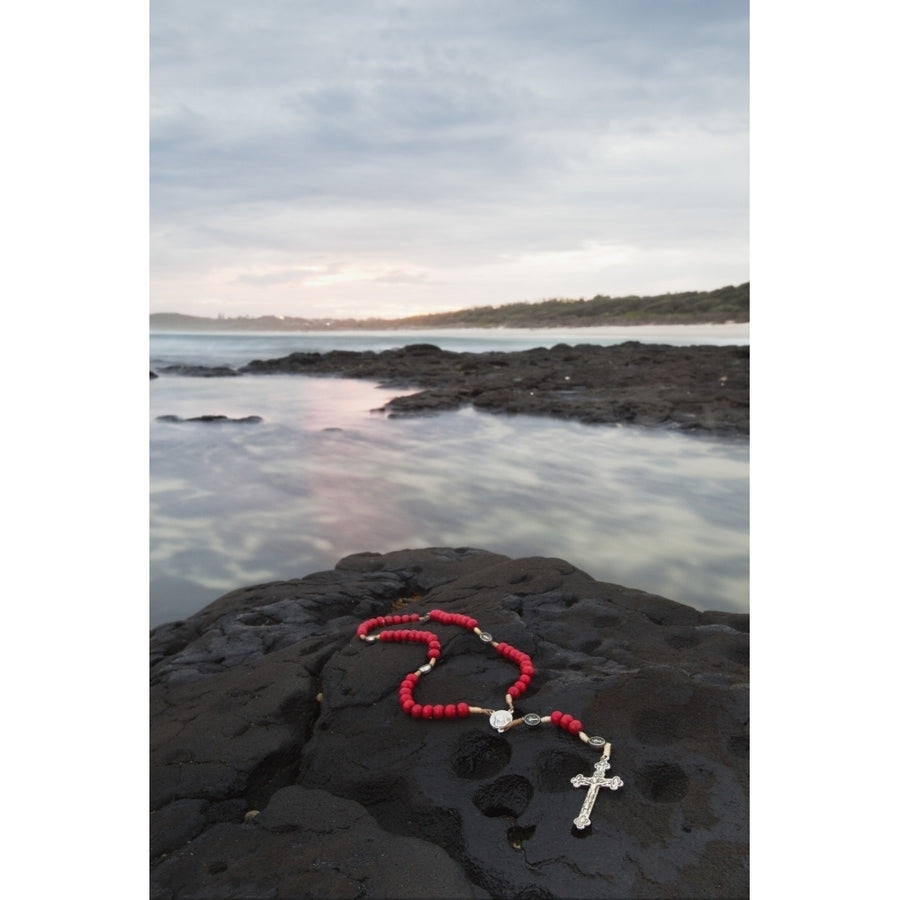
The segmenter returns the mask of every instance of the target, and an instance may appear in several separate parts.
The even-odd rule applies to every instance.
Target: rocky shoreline
[[[516,559],[473,548],[430,548],[348,556],[329,572],[233,591],[186,620],[163,625],[151,631],[151,894],[152,898],[299,897],[721,898],[748,895],[748,615],[700,611],[654,595],[597,580],[560,559]],[[401,680],[424,661],[424,646],[358,640],[357,625],[369,618],[435,610],[474,617],[494,638],[529,654],[535,670],[516,712],[563,710],[584,720],[584,729],[613,743],[611,775],[621,776],[623,788],[600,793],[585,832],[572,826],[585,794],[570,779],[590,772],[598,753],[552,723],[498,734],[481,714],[437,721],[405,716],[397,700]],[[437,704],[459,701],[499,707],[517,669],[470,633],[431,621],[444,646],[439,664],[416,688],[418,703]]]
[[[390,416],[427,415],[468,405],[492,413],[546,415],[592,424],[629,424],[732,437],[749,436],[749,346],[670,346],[630,341],[612,346],[558,344],[553,347],[511,352],[452,352],[427,343],[383,351],[297,352],[278,359],[255,360],[242,368],[190,366],[167,366],[159,373],[209,377],[279,374],[350,377],[377,380],[384,386],[417,392],[392,399],[382,410]]]

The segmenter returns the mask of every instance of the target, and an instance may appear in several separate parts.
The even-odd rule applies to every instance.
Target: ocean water
[[[498,415],[466,409],[423,418],[389,419],[377,409],[399,392],[354,379],[278,375],[205,378],[165,375],[150,381],[150,626],[188,616],[228,590],[328,569],[348,553],[434,546],[472,546],[510,555],[562,557],[597,578],[656,593],[701,609],[748,610],[748,560],[749,451],[747,442],[628,427],[586,425],[539,417]],[[151,334],[151,370],[175,362],[240,366],[254,358],[275,358],[296,350],[378,349],[425,341],[456,350],[521,349],[565,343],[611,343],[647,337],[632,330],[612,335],[605,329],[541,332],[491,330],[483,332],[314,334]],[[701,332],[652,335],[653,343],[748,343],[745,337]],[[263,417],[257,425],[159,422],[156,417],[169,414],[188,417],[210,414]]]
[[[413,343],[431,343],[455,352],[517,351],[540,346],[551,347],[560,343],[576,344],[585,343],[609,346],[629,340],[677,345],[708,344],[749,344],[748,325],[739,324],[711,326],[643,326],[627,328],[610,327],[570,329],[454,329],[405,331],[208,333],[153,332],[150,339],[151,367],[176,363],[244,365],[252,360],[277,358],[296,351],[325,352],[332,350],[385,350]]]

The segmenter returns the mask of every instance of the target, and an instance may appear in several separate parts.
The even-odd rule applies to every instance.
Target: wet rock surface
[[[514,352],[451,352],[430,344],[415,344],[382,352],[366,351],[297,352],[278,359],[254,361],[239,369],[172,366],[160,371],[201,376],[285,374],[326,375],[373,379],[388,387],[421,389],[416,393],[392,399],[383,410],[393,416],[432,414],[466,405],[496,413],[547,415],[593,424],[620,423],[669,428],[727,436],[749,434],[749,348],[745,346],[677,346],[648,344],[632,341],[609,347],[565,344]]]
[[[180,364],[161,367],[159,371],[167,374],[182,375],[196,377],[235,377],[239,375],[239,371],[229,366],[211,366]]]
[[[217,414],[205,414],[200,416],[185,418],[171,414],[156,416],[156,420],[162,422],[175,423],[196,422],[218,424],[228,423],[247,424],[257,424],[263,421],[261,417],[256,415],[235,418]]]
[[[188,619],[151,631],[151,897],[280,897],[561,897],[744,897],[748,891],[748,615],[700,611],[637,590],[597,581],[559,558],[516,559],[475,549],[432,548],[347,556],[333,570],[231,592]],[[515,713],[567,711],[613,744],[610,771],[625,782],[618,791],[601,790],[585,832],[572,826],[587,791],[570,784],[573,775],[590,775],[599,753],[551,724],[496,732],[483,715],[441,720],[414,719],[402,713],[397,696],[401,679],[426,661],[423,644],[359,641],[355,627],[368,617],[433,610],[474,615],[483,630],[531,655],[537,672]],[[519,669],[470,632],[432,621],[423,627],[440,635],[443,656],[416,687],[416,701],[427,705],[459,702],[497,709]]]

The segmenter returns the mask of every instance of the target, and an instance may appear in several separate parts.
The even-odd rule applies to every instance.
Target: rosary
[[[472,714],[488,715],[490,725],[500,733],[505,733],[522,724],[533,727],[546,723],[551,723],[577,737],[589,747],[602,751],[602,756],[594,765],[594,774],[590,776],[576,775],[570,779],[572,786],[589,788],[579,815],[572,821],[580,831],[591,825],[589,816],[601,786],[616,790],[624,784],[618,776],[607,778],[604,773],[610,768],[611,744],[601,737],[587,735],[580,720],[556,710],[545,717],[532,712],[515,718],[514,700],[525,694],[535,672],[531,657],[507,643],[494,641],[491,634],[480,629],[476,620],[470,616],[433,609],[423,617],[416,613],[373,617],[357,627],[356,636],[366,642],[419,642],[427,645],[427,662],[402,679],[398,694],[399,704],[404,712],[414,718],[431,719],[451,719],[465,718]],[[520,676],[508,689],[505,698],[508,709],[495,710],[469,705],[465,702],[421,705],[414,700],[413,691],[419,679],[433,670],[441,656],[441,644],[437,635],[429,631],[404,628],[369,634],[375,629],[430,621],[465,628],[479,637],[481,641],[492,645],[500,655],[519,666]]]

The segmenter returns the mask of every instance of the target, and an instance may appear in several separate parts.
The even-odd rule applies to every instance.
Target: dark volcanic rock
[[[151,633],[151,896],[155,898],[458,897],[722,898],[748,895],[748,616],[700,611],[639,591],[597,581],[560,559],[512,559],[480,550],[431,548],[347,557],[333,571],[231,592],[185,621],[160,626]],[[624,788],[600,791],[586,832],[572,827],[586,793],[569,782],[574,774],[589,774],[598,754],[551,724],[496,733],[483,715],[435,721],[404,716],[396,696],[401,679],[425,661],[423,645],[359,641],[354,630],[367,617],[432,609],[475,616],[483,629],[532,656],[536,672],[526,695],[517,702],[516,713],[568,711],[613,744],[610,774],[622,777]],[[430,622],[443,643],[442,659],[416,686],[416,702],[498,707],[519,670],[466,630]]]
[[[238,418],[233,418],[223,415],[204,415],[188,418],[183,418],[176,415],[168,415],[156,416],[157,421],[174,423],[193,422],[216,423],[227,423],[254,424],[262,422],[261,416],[254,415]]]
[[[457,408],[465,403],[490,412],[548,415],[591,423],[627,423],[727,435],[749,434],[749,348],[745,346],[674,346],[645,344],[633,341],[609,347],[565,344],[516,352],[456,353],[426,343],[380,352],[293,353],[284,358],[252,362],[239,371],[250,374],[289,373],[311,375],[332,375],[376,379],[388,387],[422,387],[421,392],[391,400],[384,409],[391,415],[417,415]]]
[[[228,366],[208,366],[196,365],[179,364],[162,367],[159,371],[171,374],[175,374],[196,377],[211,377],[238,376],[240,373],[236,370]]]

